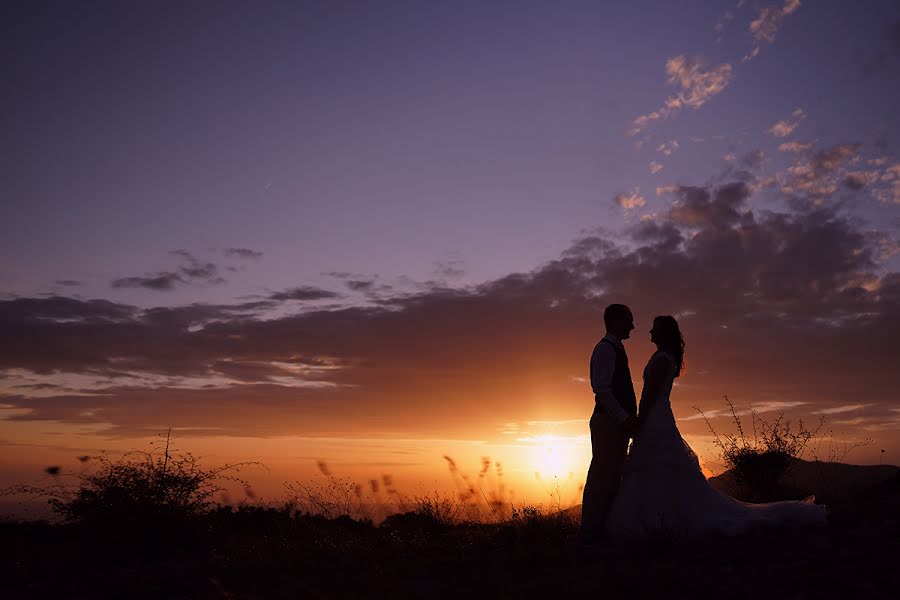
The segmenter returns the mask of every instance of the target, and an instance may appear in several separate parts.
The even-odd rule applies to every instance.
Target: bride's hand
[[[640,423],[638,419],[634,416],[630,416],[623,422],[622,427],[624,432],[626,436],[630,438],[634,438],[637,434],[640,428]]]

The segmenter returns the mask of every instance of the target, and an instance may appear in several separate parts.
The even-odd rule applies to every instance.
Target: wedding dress
[[[663,534],[688,537],[712,534],[738,535],[756,527],[820,525],[826,522],[826,508],[822,505],[816,505],[812,497],[802,501],[785,501],[760,504],[745,503],[723,494],[710,485],[703,474],[697,457],[678,431],[669,398],[675,375],[675,358],[666,352],[657,352],[650,360],[644,371],[645,383],[654,361],[667,361],[667,375],[655,401],[648,406],[647,398],[641,399],[641,411],[649,411],[642,427],[634,441],[624,469],[622,482],[608,514],[607,531],[613,538],[636,538]]]

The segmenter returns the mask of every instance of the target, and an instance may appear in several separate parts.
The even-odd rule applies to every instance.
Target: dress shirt
[[[616,355],[614,350],[609,344],[599,343],[594,350],[590,363],[590,371],[591,385],[599,405],[615,424],[621,424],[630,416],[621,406],[612,393],[611,384],[616,361]],[[603,339],[611,342],[624,351],[624,346],[620,340],[610,333],[606,333]]]

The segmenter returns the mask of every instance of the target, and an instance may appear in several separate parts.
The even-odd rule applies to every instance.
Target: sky
[[[0,14],[0,209],[0,486],[32,480],[50,463],[75,468],[80,453],[141,447],[173,427],[180,447],[214,462],[261,460],[269,467],[252,475],[257,489],[277,497],[283,481],[338,475],[362,481],[389,475],[401,489],[453,488],[467,474],[539,498],[561,479],[574,502],[590,456],[587,421],[594,405],[586,370],[608,302],[627,303],[637,327],[627,347],[639,393],[653,315],[678,317],[687,342],[686,369],[671,397],[680,429],[713,473],[717,468],[709,427],[728,432],[727,395],[742,413],[752,406],[762,418],[826,419],[820,453],[861,445],[847,459],[857,463],[900,462],[900,376],[896,370],[900,291],[900,7],[894,2],[739,1],[703,2],[3,2]]]

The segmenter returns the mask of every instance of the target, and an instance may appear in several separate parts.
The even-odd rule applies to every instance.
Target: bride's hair
[[[678,377],[683,371],[685,342],[677,322],[674,317],[667,315],[661,315],[654,318],[654,326],[658,333],[659,344],[662,351],[668,352],[674,356],[676,362],[675,367],[676,367],[675,376]]]

